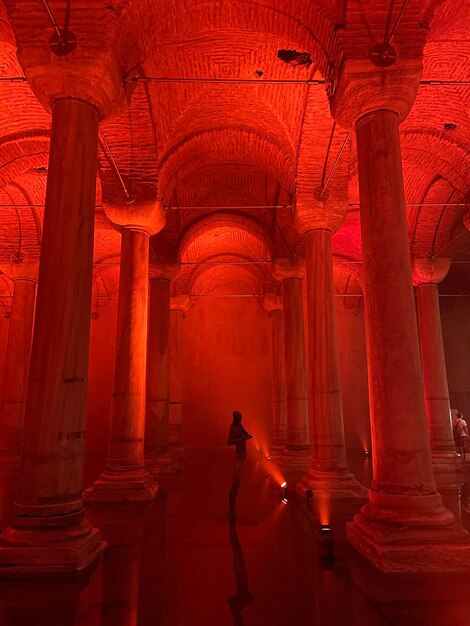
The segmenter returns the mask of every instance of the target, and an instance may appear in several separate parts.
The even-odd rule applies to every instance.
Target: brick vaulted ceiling
[[[367,59],[372,46],[390,32],[403,6],[403,0],[110,0],[50,0],[49,4],[60,25],[67,21],[79,40],[75,54],[111,57],[125,81],[130,106],[101,126],[128,191],[137,198],[160,202],[166,210],[166,226],[152,241],[152,262],[181,260],[183,269],[173,289],[198,295],[216,289],[258,294],[277,289],[268,268],[272,257],[297,257],[303,255],[303,243],[293,227],[293,206],[306,203],[328,175],[347,135],[331,116],[328,98],[345,59]],[[470,261],[470,235],[462,223],[470,188],[470,6],[468,0],[408,0],[392,42],[401,57],[423,57],[423,81],[411,112],[400,128],[411,256],[451,256],[454,261]],[[3,0],[0,11],[0,264],[19,256],[39,257],[47,169],[50,118],[26,82],[7,80],[24,74],[46,53],[53,30],[43,3],[37,0]],[[343,226],[334,237],[337,290],[359,289],[361,252],[356,149],[351,138],[331,178],[328,189],[349,208]],[[121,201],[124,193],[104,143],[101,139],[96,219],[94,295],[96,307],[107,303],[118,291],[120,238],[101,210],[101,202]],[[2,311],[7,312],[11,283],[1,275]],[[429,84],[425,81],[449,81],[466,84]]]

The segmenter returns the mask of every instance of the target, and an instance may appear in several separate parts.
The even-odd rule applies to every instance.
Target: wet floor
[[[429,624],[443,626],[468,626],[470,619],[465,597],[470,595],[469,580],[451,581],[441,577],[378,577],[353,556],[344,539],[344,521],[353,514],[354,505],[350,504],[341,514],[332,511],[333,540],[322,534],[313,506],[298,500],[288,490],[286,503],[274,466],[254,453],[249,455],[237,503],[238,514],[235,520],[227,519],[228,493],[231,484],[233,451],[192,451],[181,474],[165,478],[159,495],[151,507],[118,507],[94,508],[87,513],[103,531],[108,547],[89,580],[22,586],[18,583],[1,584],[0,626],[246,626],[367,626]],[[366,460],[351,459],[357,473],[366,483],[370,472]],[[91,480],[100,467],[91,464],[87,470]],[[364,589],[375,598],[375,604],[363,594]],[[3,495],[7,502],[9,490],[4,487]]]

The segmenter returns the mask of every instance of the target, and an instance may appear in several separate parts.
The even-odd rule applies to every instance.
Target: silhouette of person
[[[234,469],[232,485],[229,494],[229,519],[235,519],[235,515],[236,501],[241,480],[246,460],[246,442],[253,437],[245,429],[242,424],[242,413],[238,411],[234,411],[232,415],[233,419],[228,436],[227,445],[235,445],[235,450]]]

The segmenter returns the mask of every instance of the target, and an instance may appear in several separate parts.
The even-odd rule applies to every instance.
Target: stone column
[[[438,285],[446,276],[450,267],[450,259],[446,258],[432,260],[423,258],[413,260],[413,282],[416,287],[418,306],[419,332],[427,419],[430,435],[432,456],[435,469],[451,465],[454,469],[457,456],[453,436],[452,420],[450,408],[446,366],[439,305]]]
[[[105,471],[85,494],[87,501],[144,501],[153,499],[157,491],[157,484],[145,467],[144,450],[148,308],[149,236],[162,228],[164,221],[161,209],[157,204],[149,202],[126,206],[105,206],[105,211],[109,219],[122,230],[116,350],[110,440]]]
[[[31,574],[44,571],[59,572],[81,570],[96,559],[102,548],[99,532],[84,520],[81,496],[82,489],[92,277],[93,243],[99,112],[95,106],[74,98],[63,98],[53,101],[50,151],[34,334],[32,345],[28,390],[24,420],[19,481],[11,525],[0,536],[0,573]]]
[[[50,147],[34,328],[22,438],[18,486],[11,524],[0,536],[0,576],[77,573],[92,565],[103,549],[99,532],[85,519],[82,504],[83,474],[93,259],[94,222],[99,122],[123,110],[126,105],[122,68],[113,51],[112,41],[117,31],[117,19],[102,7],[90,7],[87,21],[73,24],[80,30],[75,34],[69,30],[62,41],[52,35],[46,12],[35,14],[36,31],[31,34],[31,12],[21,10],[13,3],[7,6],[8,16],[15,36],[18,58],[32,91],[52,116]],[[94,52],[90,55],[86,40],[94,42]]]
[[[325,219],[324,227],[309,229],[304,233],[306,248],[308,322],[309,357],[309,378],[312,405],[311,444],[311,465],[309,471],[298,486],[299,491],[303,496],[308,488],[330,497],[345,498],[366,496],[366,492],[350,472],[347,463],[345,446],[342,401],[335,323],[333,262],[332,247],[332,231],[336,229]]]
[[[20,450],[20,442],[26,399],[34,314],[35,300],[39,263],[21,261],[2,268],[3,272],[13,280],[13,295],[3,378],[1,391],[0,412],[0,446],[2,455],[18,457]]]
[[[355,129],[358,161],[367,345],[373,462],[373,479],[368,502],[348,527],[348,538],[355,548],[382,570],[396,571],[417,570],[444,570],[448,568],[468,567],[470,548],[469,536],[455,521],[453,514],[444,508],[434,481],[429,437],[427,428],[416,316],[411,277],[411,267],[405,206],[399,132],[399,122],[408,112],[419,85],[420,65],[400,61],[392,70],[378,70],[366,79],[359,64],[346,62],[332,104],[333,111],[340,123]]]
[[[286,446],[283,453],[282,463],[288,471],[305,471],[309,465],[310,456],[309,433],[309,416],[307,382],[302,285],[302,281],[305,275],[305,267],[300,265],[294,265],[284,260],[280,260],[273,264],[273,272],[276,278],[282,282],[282,292],[284,343],[285,374],[286,386]]]
[[[283,450],[286,446],[286,417],[285,404],[286,392],[285,377],[283,321],[282,299],[272,294],[267,294],[263,300],[263,306],[270,316],[272,328],[272,398],[273,414],[272,423],[273,427],[272,432],[272,441],[270,452],[272,457],[278,459],[282,457]]]
[[[170,300],[170,284],[180,269],[177,263],[167,265],[160,265],[152,269],[152,276],[150,282],[150,303],[147,372],[147,387],[145,441],[145,459],[147,467],[154,473],[164,473],[177,471],[180,467],[174,456],[170,453],[169,438],[169,375],[170,371],[169,360]]]
[[[183,398],[183,352],[184,348],[183,331],[185,313],[189,308],[191,304],[190,297],[185,295],[171,297],[170,306],[169,363],[169,442],[174,454],[184,457]]]

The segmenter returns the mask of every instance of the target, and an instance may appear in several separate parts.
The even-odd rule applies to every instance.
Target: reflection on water
[[[233,554],[233,570],[236,582],[236,591],[234,595],[229,596],[227,600],[231,612],[233,616],[233,622],[234,626],[243,626],[244,622],[242,613],[246,605],[254,601],[254,597],[249,590],[248,583],[248,577],[242,547],[240,543],[236,526],[235,521],[230,521],[229,526],[229,538]]]
[[[286,504],[282,504],[283,491],[265,476],[271,467],[264,461],[248,460],[241,484],[237,473],[234,478],[232,454],[202,452],[193,454],[178,484],[161,491],[152,506],[109,506],[89,509],[86,515],[101,529],[108,546],[95,571],[74,580],[24,582],[0,581],[0,626],[245,626],[294,626],[387,626],[470,626],[470,574],[381,574],[348,546],[345,537],[345,523],[353,517],[358,502],[329,503],[331,534],[322,534],[317,503],[296,500],[293,490]],[[470,483],[461,484],[455,479],[438,484],[445,504],[467,528],[470,520]],[[226,519],[228,485],[232,485],[230,504],[238,507],[239,517]]]

